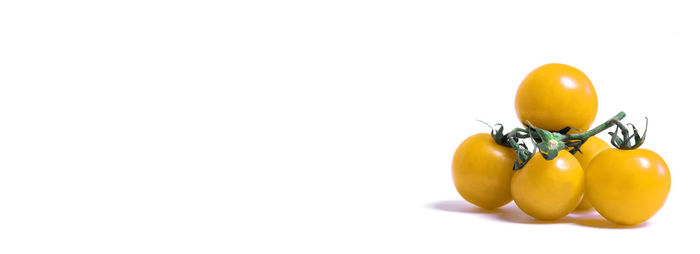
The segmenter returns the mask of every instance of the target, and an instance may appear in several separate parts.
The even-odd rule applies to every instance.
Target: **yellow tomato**
[[[645,221],[654,215],[663,205],[670,189],[671,181],[669,169],[665,162],[658,154],[646,149],[623,150],[615,149],[609,149],[599,153],[590,163],[586,172],[585,183],[586,194],[595,209],[605,218],[618,224],[631,225],[637,224]]]
[[[596,92],[588,77],[581,71],[571,66],[553,63],[540,66],[527,75],[521,83],[516,95],[515,102],[516,112],[521,122],[528,121],[536,127],[552,131],[558,131],[566,127],[576,128],[580,132],[588,130],[595,118],[598,105]]]
[[[455,186],[460,195],[466,200],[480,207],[487,209],[495,209],[508,203],[512,200],[510,192],[510,182],[513,172],[512,168],[514,164],[516,155],[512,148],[497,144],[489,134],[484,133],[480,133],[467,138],[458,148],[453,158],[452,169],[453,178]]]
[[[576,152],[574,155],[577,160],[585,172],[591,160],[600,152],[607,149],[611,148],[610,145],[601,139],[595,136],[591,136],[580,148],[581,152]],[[584,191],[583,197],[576,210],[587,210],[593,207]]]
[[[580,165],[573,155],[567,152],[560,152],[557,157],[551,160],[545,160],[543,156],[538,152],[522,169],[516,170],[512,178],[511,185],[511,192],[516,205],[527,214],[535,218],[545,220],[551,220],[561,218],[576,208],[581,198],[584,187],[584,172]]]

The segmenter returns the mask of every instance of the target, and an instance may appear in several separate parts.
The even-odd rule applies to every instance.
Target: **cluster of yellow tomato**
[[[517,154],[512,147],[500,145],[488,133],[480,133],[467,138],[458,148],[453,158],[452,170],[454,183],[461,196],[466,200],[484,209],[493,209],[503,206],[513,200],[522,211],[536,219],[551,220],[563,217],[574,210],[595,208],[604,218],[617,224],[633,225],[646,221],[662,207],[670,189],[671,180],[668,167],[662,158],[654,152],[646,149],[621,149],[613,148],[601,139],[594,136],[587,139],[578,153],[560,152],[555,159],[547,160],[538,152],[520,169],[513,170]],[[527,75],[518,89],[515,100],[515,108],[520,121],[545,130],[556,131],[569,127],[578,134],[589,129],[596,116],[598,105],[595,89],[586,75],[574,67],[562,64],[548,64],[539,67]]]

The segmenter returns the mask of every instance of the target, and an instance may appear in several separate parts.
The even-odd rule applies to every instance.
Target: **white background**
[[[698,8],[688,2],[611,1],[570,3],[529,1],[368,1],[3,1],[0,5],[0,253],[477,253],[538,251],[542,253],[647,252],[697,252],[698,202],[697,134],[700,37]],[[672,189],[665,206],[654,218],[636,228],[615,228],[594,213],[573,214],[553,224],[533,221],[511,204],[495,213],[483,213],[461,200],[451,183],[451,155],[463,138],[488,129],[474,119],[503,123],[510,129],[517,124],[513,103],[516,87],[530,70],[549,62],[570,64],[586,72],[598,92],[599,110],[596,125],[623,109],[629,114],[625,121],[643,125],[644,115],[651,119],[645,146],[664,157],[672,173]]]

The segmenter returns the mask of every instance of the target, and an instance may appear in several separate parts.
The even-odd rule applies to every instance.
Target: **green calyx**
[[[516,128],[507,134],[504,133],[504,129],[503,125],[499,123],[494,125],[498,128],[494,128],[486,122],[480,120],[476,120],[485,124],[491,128],[491,135],[495,142],[500,145],[510,147],[514,149],[517,155],[516,160],[513,167],[514,170],[522,168],[529,160],[534,155],[522,141],[520,140],[529,138],[531,136],[528,130],[520,128]]]
[[[645,140],[648,127],[648,118],[645,117],[646,120],[644,133],[640,136],[638,131],[636,127],[632,124],[627,124],[632,127],[633,132],[631,136],[629,133],[629,130],[625,128],[625,127],[621,122],[617,121],[615,122],[616,126],[615,132],[608,132],[611,136],[611,143],[615,148],[625,150],[630,150],[635,149],[641,146]],[[621,131],[622,138],[618,136],[618,131]]]
[[[536,139],[541,141],[536,143],[536,146],[545,159],[549,160],[553,159],[557,157],[559,151],[564,149],[566,146],[563,141],[566,135],[555,132],[550,132],[533,126],[531,123],[527,122],[527,126],[537,134]],[[531,138],[536,136],[531,134]]]
[[[615,148],[627,150],[638,148],[644,142],[646,135],[646,127],[643,135],[640,136],[638,131],[634,125],[628,124],[632,129],[632,135],[623,123],[619,122],[627,115],[623,112],[620,112],[602,124],[583,133],[566,134],[573,128],[569,127],[554,132],[538,128],[528,122],[524,123],[527,129],[519,128],[515,128],[509,133],[504,133],[504,126],[496,123],[497,129],[492,128],[491,134],[495,141],[500,145],[511,147],[515,150],[517,156],[512,170],[521,169],[538,151],[547,160],[551,160],[557,157],[559,151],[566,149],[573,154],[580,151],[581,146],[591,137],[605,130],[614,126],[616,127],[615,132],[608,132],[612,136],[611,143]],[[534,148],[531,152],[523,140],[530,139]],[[617,136],[621,133],[621,137]]]

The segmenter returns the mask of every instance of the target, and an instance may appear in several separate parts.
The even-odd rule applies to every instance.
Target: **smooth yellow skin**
[[[656,213],[664,204],[671,185],[671,179],[668,167],[664,160],[657,154],[647,149],[621,150],[617,149],[609,149],[599,153],[590,163],[585,175],[585,190],[594,208],[605,218],[615,223],[626,225],[634,225],[646,221]]]
[[[595,118],[598,106],[597,95],[591,82],[583,72],[571,66],[553,63],[541,66],[529,73],[521,83],[515,97],[515,107],[517,115],[521,122],[528,121],[536,127],[552,131],[558,131],[566,127],[572,127],[578,129],[571,132],[582,132],[588,130]]]
[[[580,201],[584,188],[584,172],[580,165],[573,155],[565,151],[560,151],[557,157],[552,160],[547,160],[538,152],[521,170],[516,170],[512,178],[511,185],[511,192],[516,205],[525,213],[535,218],[543,220],[554,220],[565,216],[576,208]]]
[[[513,149],[505,146],[498,145],[489,134],[484,133],[480,133],[467,138],[458,148],[453,158],[452,169],[453,178],[455,186],[460,195],[466,200],[480,207],[487,209],[494,209],[503,206],[511,201],[510,183],[513,172],[512,168],[515,161],[515,153]]]
[[[595,136],[591,136],[580,148],[581,152],[575,152],[574,156],[580,164],[583,169],[585,173],[590,162],[598,153],[604,150],[612,148],[608,143]],[[584,195],[576,210],[587,210],[593,207],[584,191]]]

